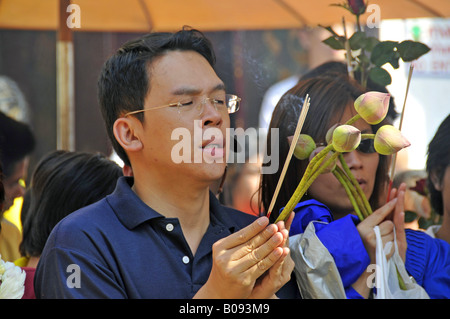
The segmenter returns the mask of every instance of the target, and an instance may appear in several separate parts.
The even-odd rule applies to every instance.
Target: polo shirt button
[[[190,260],[188,256],[184,256],[182,259],[182,260],[184,264],[188,264]]]
[[[170,232],[174,229],[174,228],[173,224],[169,223],[166,225],[166,230]]]

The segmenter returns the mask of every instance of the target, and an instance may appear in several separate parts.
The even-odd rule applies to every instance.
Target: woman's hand
[[[395,227],[397,244],[400,257],[402,258],[405,263],[406,257],[407,243],[404,222],[405,213],[404,210],[404,203],[406,188],[406,184],[402,183],[399,187],[396,194],[397,198],[397,202],[394,213],[393,220]]]
[[[371,264],[376,264],[376,259],[375,255],[376,247],[376,237],[373,228],[377,225],[379,226],[383,247],[389,242],[394,242],[394,226],[395,228],[395,233],[400,256],[405,260],[407,246],[406,237],[404,226],[404,200],[406,188],[406,184],[402,183],[398,189],[392,189],[390,196],[391,200],[357,225],[357,229],[360,235],[371,260]],[[366,298],[369,296],[370,290],[367,280],[371,274],[370,272],[364,272],[352,286],[361,295]],[[386,256],[388,260],[394,254],[394,245],[392,245],[391,251]]]
[[[367,252],[368,252],[371,262],[372,263],[376,263],[375,253],[376,249],[376,238],[374,230],[374,227],[378,225],[380,230],[381,238],[384,245],[389,242],[393,242],[394,238],[394,223],[388,217],[394,213],[395,208],[397,204],[398,199],[395,197],[387,203],[375,211],[357,225],[357,229],[360,235]],[[387,256],[388,259],[393,253],[393,248]]]

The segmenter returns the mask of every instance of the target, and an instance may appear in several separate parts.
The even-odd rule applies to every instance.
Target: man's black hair
[[[127,154],[116,140],[113,133],[113,126],[116,119],[129,112],[143,109],[145,98],[150,89],[151,75],[149,66],[156,58],[164,55],[170,51],[195,51],[202,55],[213,68],[216,60],[211,43],[200,31],[185,27],[181,30],[174,33],[159,32],[148,34],[140,38],[127,42],[113,55],[105,62],[98,81],[98,99],[109,137],[116,152],[126,165],[130,165]],[[142,115],[138,114],[138,119],[143,120]]]

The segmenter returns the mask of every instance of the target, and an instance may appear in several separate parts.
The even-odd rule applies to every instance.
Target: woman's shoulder
[[[291,228],[290,234],[292,235],[300,233],[303,233],[306,228],[311,221],[317,221],[327,223],[333,222],[332,214],[329,208],[324,204],[314,199],[310,199],[308,200],[302,201],[297,204],[294,209],[295,216]]]

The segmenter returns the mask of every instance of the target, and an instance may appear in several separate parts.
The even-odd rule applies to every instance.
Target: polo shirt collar
[[[149,220],[157,218],[163,218],[164,216],[158,213],[142,201],[131,188],[134,183],[134,177],[123,176],[125,177],[120,177],[117,183],[116,188],[113,193],[107,196],[106,199],[120,221],[124,225],[129,229],[132,229]]]
[[[237,229],[237,225],[225,208],[214,195],[210,190],[209,197],[210,195],[210,223],[214,225],[223,225],[227,227],[230,233],[234,233],[235,229]]]
[[[131,188],[134,183],[134,178],[132,177],[125,176],[119,178],[116,188],[113,193],[107,196],[106,199],[109,204],[122,224],[129,229],[132,229],[145,222],[154,219],[165,217],[154,210],[140,199]],[[210,212],[211,224],[223,225],[227,227],[232,234],[235,230],[237,225],[217,199],[212,192],[209,193],[210,199]]]

